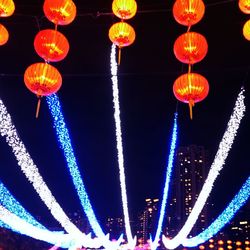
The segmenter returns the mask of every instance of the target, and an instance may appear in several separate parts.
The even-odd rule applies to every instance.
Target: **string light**
[[[185,240],[192,229],[194,225],[197,220],[200,213],[204,206],[213,186],[213,184],[220,172],[223,166],[231,148],[234,140],[236,136],[241,120],[243,117],[245,112],[244,95],[244,88],[242,88],[238,96],[232,113],[229,121],[227,125],[227,128],[219,145],[219,148],[215,157],[214,162],[213,162],[207,178],[204,184],[196,202],[186,222],[182,228],[176,236],[172,239],[167,239],[163,234],[162,240],[165,247],[169,249],[173,249],[179,246]]]
[[[33,225],[22,219],[16,215],[12,213],[0,204],[0,220],[4,222],[7,225],[14,231],[21,234],[31,237],[35,239],[43,241],[59,246],[63,248],[68,248],[75,244],[76,239],[69,234],[65,234],[61,232],[52,232],[46,229],[43,229]]]
[[[240,190],[235,196],[228,206],[226,208],[210,226],[195,237],[186,239],[184,240],[183,245],[187,247],[195,247],[198,245],[203,243],[211,238],[219,232],[225,225],[231,221],[234,216],[245,203],[248,199],[250,196],[250,177],[248,177],[247,181],[244,183]]]
[[[118,159],[119,172],[121,192],[123,210],[124,216],[125,228],[128,241],[128,245],[129,245],[131,249],[134,249],[136,244],[136,238],[133,239],[131,231],[129,215],[128,206],[126,186],[125,176],[124,161],[123,151],[122,134],[121,128],[120,111],[119,97],[118,80],[117,73],[118,69],[116,59],[116,47],[113,43],[112,46],[110,59],[112,80],[113,99],[114,111],[114,115],[116,130],[117,155]]]
[[[158,246],[158,244],[162,230],[163,222],[165,215],[166,206],[168,197],[169,190],[169,186],[171,178],[173,166],[175,152],[176,148],[178,132],[177,121],[178,114],[176,112],[174,118],[174,123],[172,132],[171,141],[170,151],[168,159],[168,163],[167,167],[166,174],[165,184],[163,192],[163,196],[158,224],[155,237],[154,241],[150,240],[150,244],[151,250],[155,250]]]
[[[82,236],[82,234],[78,228],[72,223],[58,203],[41,176],[37,167],[34,163],[21,140],[12,122],[11,117],[1,99],[0,100],[0,132],[2,137],[5,137],[7,144],[11,147],[14,154],[16,158],[18,164],[23,172],[38,194],[41,199],[48,208],[54,217],[62,226],[67,232],[76,235]]]
[[[0,199],[1,205],[5,207],[7,209],[12,213],[19,217],[23,220],[27,222],[32,225],[41,229],[47,229],[37,221],[31,214],[26,211],[23,207],[14,197],[1,181],[0,182]]]
[[[105,247],[109,246],[109,249],[116,248],[118,247],[122,240],[122,236],[118,241],[114,242],[109,241],[103,232],[97,220],[86,191],[76,160],[70,138],[69,134],[64,118],[59,98],[56,94],[52,94],[54,95],[47,96],[46,99],[51,115],[53,119],[54,127],[56,131],[57,137],[63,151],[67,164],[68,169],[79,198],[82,206],[92,228],[94,232],[98,238],[103,239],[103,244]]]

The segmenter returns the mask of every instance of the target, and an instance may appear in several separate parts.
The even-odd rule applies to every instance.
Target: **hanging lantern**
[[[63,60],[67,55],[69,50],[69,44],[67,39],[63,34],[56,30],[47,29],[39,32],[36,36],[34,42],[34,46],[36,51],[38,55],[44,59],[45,61],[56,62]]]
[[[173,7],[173,14],[176,21],[182,25],[189,26],[193,25],[199,22],[202,18],[205,12],[205,6],[202,0],[176,0]]]
[[[135,32],[132,26],[131,26],[125,22],[119,22],[114,24],[113,24],[109,30],[109,37],[112,42],[117,46],[119,47],[118,64],[118,65],[120,64],[121,52],[121,48],[131,45],[134,41],[135,39]]]
[[[250,40],[250,20],[249,20],[244,24],[243,29],[243,34],[246,40],[247,39],[249,42]]]
[[[52,22],[57,25],[66,25],[70,23],[75,19],[76,15],[76,7],[73,1],[71,0],[45,0],[44,2],[43,9],[45,16]]]
[[[15,7],[13,0],[0,0],[0,17],[7,17],[11,16],[14,13]]]
[[[204,36],[198,33],[194,32],[188,32],[183,34],[178,37],[174,44],[174,53],[177,59],[183,63],[192,64],[196,63],[200,61],[206,56],[208,49],[208,45],[206,40]]]
[[[0,25],[0,46],[6,44],[9,38],[9,34],[7,29],[1,24]]]
[[[137,9],[137,4],[135,0],[114,0],[112,4],[112,9],[114,14],[118,17],[122,19],[122,20],[129,19],[135,16]]]
[[[134,42],[135,38],[135,32],[132,26],[131,26],[125,22],[119,22],[112,25],[109,31],[109,37],[112,42],[117,46],[120,48],[131,45]]]
[[[238,5],[241,11],[246,14],[250,14],[250,0],[239,0]]]
[[[205,77],[199,74],[195,73],[186,73],[177,78],[173,86],[173,91],[176,98],[180,101],[189,104],[190,114],[190,116],[191,120],[193,116],[192,113],[192,108],[194,104],[203,100],[207,97],[209,90],[209,86],[208,82]]]
[[[36,63],[31,65],[26,69],[26,70],[24,74],[24,81],[27,88],[32,92],[37,95],[38,99],[38,101],[36,113],[36,117],[38,117],[40,106],[41,97],[43,96],[47,96],[57,92],[60,88],[62,84],[62,79],[61,75],[58,70],[54,67],[46,63]]]

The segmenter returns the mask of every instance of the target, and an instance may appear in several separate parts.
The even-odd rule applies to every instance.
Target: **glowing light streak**
[[[195,204],[186,222],[182,228],[176,236],[172,239],[167,239],[163,234],[162,240],[165,247],[169,249],[173,249],[180,245],[187,237],[195,223],[200,213],[203,208],[208,197],[212,189],[215,180],[219,174],[224,164],[232,145],[241,121],[244,115],[245,109],[244,98],[244,88],[242,88],[237,98],[233,112],[227,125],[227,128],[219,145],[219,148],[215,157],[214,162],[213,162],[207,178]]]
[[[165,186],[164,186],[162,203],[161,206],[159,219],[155,237],[154,241],[150,240],[150,246],[151,250],[155,250],[158,246],[159,238],[160,240],[160,235],[162,231],[162,227],[165,214],[166,206],[168,197],[169,187],[170,182],[172,173],[174,158],[175,151],[176,147],[177,137],[178,133],[177,128],[177,118],[178,114],[176,113],[175,112],[174,122],[171,140],[170,153],[169,152],[168,163],[166,173]]]
[[[55,232],[47,231],[49,230],[39,228],[30,224],[26,221],[20,218],[14,214],[7,210],[7,209],[0,205],[0,220],[7,225],[14,231],[24,235],[26,235],[35,239],[47,242],[53,244],[54,244],[63,248],[67,248],[71,246],[74,242],[75,240],[72,236],[72,235]]]
[[[11,147],[14,154],[16,158],[18,164],[28,180],[32,185],[44,203],[48,208],[54,217],[62,226],[68,233],[77,234],[80,236],[82,235],[78,228],[72,223],[58,203],[41,176],[37,167],[34,163],[21,140],[19,137],[15,127],[12,122],[11,117],[1,99],[0,102],[0,132],[2,137],[5,137],[7,144]]]
[[[101,239],[104,247],[108,247],[110,249],[116,249],[118,245],[116,244],[120,244],[122,240],[121,237],[118,241],[114,242],[109,241],[108,237],[104,234],[102,229],[97,220],[86,191],[76,159],[74,153],[69,134],[64,118],[62,111],[61,105],[58,96],[55,94],[46,97],[47,102],[51,115],[53,119],[54,126],[56,130],[57,138],[60,144],[64,154],[67,164],[68,169],[79,198],[82,206],[92,228],[97,237]]]
[[[30,224],[37,227],[41,229],[47,229],[42,225],[31,215],[31,214],[26,211],[23,207],[14,197],[10,192],[4,185],[0,180],[0,204],[10,211],[12,213],[16,215]]]
[[[247,181],[244,183],[240,190],[226,208],[210,226],[195,237],[186,239],[184,241],[182,244],[187,247],[195,247],[200,244],[205,242],[215,235],[228,223],[229,223],[234,216],[245,203],[248,199],[250,196],[250,177],[248,177]]]
[[[124,160],[123,152],[122,135],[121,127],[120,112],[119,95],[118,82],[117,71],[118,71],[117,67],[116,56],[116,46],[112,43],[111,55],[110,57],[112,81],[113,96],[114,114],[115,123],[116,129],[116,140],[117,144],[118,160],[119,172],[120,182],[121,192],[122,202],[124,217],[125,227],[128,244],[131,248],[133,250],[136,244],[136,238],[134,239],[133,240],[130,224],[128,206],[125,177]]]

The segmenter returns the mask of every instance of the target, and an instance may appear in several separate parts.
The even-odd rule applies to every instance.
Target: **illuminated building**
[[[192,209],[195,203],[206,178],[208,170],[208,152],[202,146],[190,145],[190,146],[178,148],[176,154],[176,158],[171,186],[171,194],[167,216],[167,223],[166,234],[170,236],[174,236],[180,229],[186,220]],[[206,228],[207,222],[207,207],[206,205],[201,214],[200,218],[197,222],[191,234],[196,232],[196,230],[200,231]]]
[[[158,215],[157,211],[158,207],[159,199],[155,199],[147,198],[146,200],[145,198],[146,205],[144,210],[140,216],[139,217],[140,223],[140,227],[138,231],[137,229],[137,234],[138,238],[141,238],[144,244],[146,244],[150,237],[150,234],[154,233],[156,229],[157,223],[157,219],[158,219],[157,215]]]

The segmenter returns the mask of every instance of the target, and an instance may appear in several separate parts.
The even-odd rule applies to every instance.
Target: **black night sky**
[[[187,66],[180,63],[173,54],[173,45],[176,38],[186,31],[186,27],[180,25],[173,18],[171,9],[173,2],[156,0],[138,1],[138,14],[129,23],[134,27],[137,35],[135,43],[122,51],[119,81],[121,115],[128,198],[131,216],[135,216],[144,206],[144,199],[148,197],[160,198],[164,182],[164,172],[169,146],[174,113],[178,108],[179,118],[179,137],[178,144],[183,146],[193,144],[202,145],[209,150],[212,161],[224,132],[240,88],[244,83],[246,90],[246,104],[249,105],[249,62],[250,42],[244,39],[242,32],[243,25],[250,17],[240,11],[236,0],[219,1],[215,0],[204,1],[206,5],[205,15],[201,22],[193,26],[191,30],[199,32],[207,38],[209,50],[203,61],[194,65],[193,71],[202,74],[208,79],[211,91],[205,100],[194,107],[194,120],[189,120],[188,105],[176,101],[172,90],[173,82],[178,76],[187,71]],[[70,52],[64,60],[53,64],[63,75],[63,84],[58,93],[60,98],[75,152],[89,196],[98,218],[102,219],[109,215],[118,216],[122,215],[113,113],[112,92],[112,84],[110,78],[110,58],[111,43],[108,37],[109,26],[119,20],[111,14],[111,1],[92,1],[75,0],[78,11],[77,17],[72,24],[58,28],[70,41]],[[7,28],[10,34],[9,42],[0,48],[1,57],[0,64],[0,97],[4,102],[26,147],[54,195],[67,213],[82,210],[70,179],[62,153],[58,145],[46,101],[42,101],[39,118],[35,119],[36,97],[24,86],[23,77],[25,69],[33,63],[43,61],[36,53],[33,46],[34,37],[40,29],[53,28],[52,24],[43,16],[42,7],[43,1],[33,0],[15,1],[16,10],[13,16],[0,20]],[[249,161],[249,141],[250,137],[249,120],[249,107],[247,106],[246,115],[242,122],[237,137],[224,168],[216,181],[210,198],[215,204],[215,208],[220,212],[240,188],[250,174]],[[41,215],[47,225],[57,225],[52,217],[20,170],[10,149],[3,138],[0,138],[0,179],[23,205],[34,215]]]

